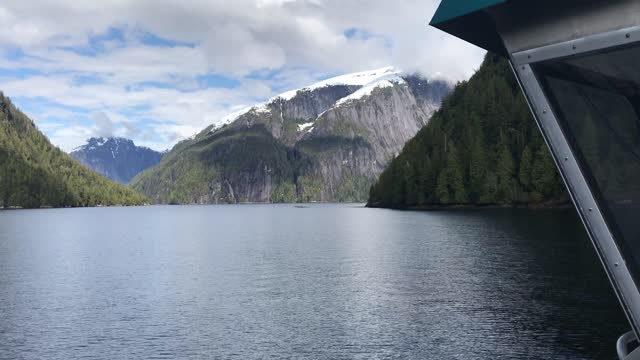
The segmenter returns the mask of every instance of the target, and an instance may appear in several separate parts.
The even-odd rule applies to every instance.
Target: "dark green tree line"
[[[481,67],[468,81],[459,83],[430,121],[404,148],[381,175],[377,183],[371,187],[369,205],[387,207],[411,207],[449,205],[499,205],[534,204],[566,201],[567,197],[551,156],[542,138],[506,60],[494,54],[487,54]]]

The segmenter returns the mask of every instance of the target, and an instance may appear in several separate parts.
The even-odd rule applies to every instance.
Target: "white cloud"
[[[110,137],[114,136],[115,131],[116,127],[109,117],[103,112],[95,112],[91,117],[95,124],[95,129],[93,135],[96,137]]]
[[[48,138],[49,136],[50,141],[59,147],[67,151],[71,151],[72,150],[79,145],[83,144],[85,140],[92,136],[91,129],[83,126],[74,125],[72,126],[66,126],[60,127],[50,132]]]
[[[466,79],[479,64],[485,52],[426,26],[439,1],[435,0],[409,0],[390,2],[386,0],[129,0],[94,1],[58,0],[11,0],[0,3],[0,23],[4,24],[0,37],[0,89],[10,96],[25,99],[45,99],[47,103],[61,105],[31,111],[36,117],[36,121],[50,136],[53,142],[67,150],[82,143],[82,137],[95,132],[89,120],[81,123],[72,119],[102,112],[113,124],[112,133],[128,136],[161,149],[171,146],[180,137],[188,136],[223,117],[230,109],[266,98],[282,90],[303,86],[329,75],[392,65],[409,72],[418,72],[428,76],[439,73],[455,80]],[[80,51],[94,45],[91,40],[109,33],[109,29],[119,29],[123,38],[104,39],[100,51],[90,56]],[[204,84],[199,79],[213,74],[222,75],[237,82],[235,87]],[[157,46],[144,40],[147,34],[175,42],[174,46]],[[15,71],[34,70],[40,74],[25,76],[5,76],[2,69]],[[67,129],[50,130],[47,123],[59,123],[64,116],[70,116]],[[7,55],[17,50],[29,56],[16,60]],[[357,36],[345,36],[349,28]],[[80,76],[94,81],[78,81]]]

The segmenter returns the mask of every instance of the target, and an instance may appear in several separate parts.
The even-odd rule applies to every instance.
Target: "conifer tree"
[[[502,203],[510,203],[514,198],[514,185],[513,183],[514,167],[513,159],[511,153],[506,145],[502,145],[499,152],[496,167],[496,172],[498,191],[497,195],[498,197],[498,201]]]
[[[435,190],[437,198],[441,204],[448,204],[452,201],[449,193],[448,178],[446,169],[443,169],[438,177],[437,182],[437,186]]]
[[[449,190],[449,194],[451,194],[451,202],[458,204],[467,203],[467,197],[462,170],[456,147],[451,143],[449,153],[448,151],[446,173]]]
[[[531,185],[532,158],[530,147],[527,145],[525,147],[520,160],[519,179],[520,183],[525,189],[529,189]]]
[[[545,144],[543,143],[537,152],[532,171],[532,183],[535,190],[543,197],[548,197],[552,195],[556,189],[556,185],[558,182],[557,176],[555,176],[555,165],[551,156]]]
[[[472,200],[478,201],[483,190],[483,186],[486,180],[487,165],[486,146],[483,140],[482,134],[478,129],[474,133],[473,146],[471,152],[469,171],[469,185],[471,192]]]

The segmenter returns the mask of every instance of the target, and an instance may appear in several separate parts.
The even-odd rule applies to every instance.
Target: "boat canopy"
[[[640,358],[640,348],[632,351],[626,347],[639,334],[640,322],[640,66],[640,0],[468,0],[443,0],[431,21],[433,26],[485,49],[507,56],[579,214],[587,230],[635,334],[622,336],[619,342],[619,357],[625,359]]]
[[[484,10],[492,6],[504,3],[509,0],[446,0],[441,2],[432,19],[430,25],[456,36],[485,49],[500,53],[505,53],[502,43],[490,17]],[[482,32],[477,30],[482,28]]]

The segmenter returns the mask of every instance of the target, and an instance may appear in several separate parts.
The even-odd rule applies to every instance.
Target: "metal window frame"
[[[573,202],[610,280],[627,317],[636,335],[640,335],[640,292],[618,247],[585,177],[553,110],[532,67],[536,63],[547,60],[564,58],[576,55],[583,55],[596,51],[634,44],[640,45],[640,26],[622,29],[509,54],[512,68],[524,93],[530,108],[555,161]]]

